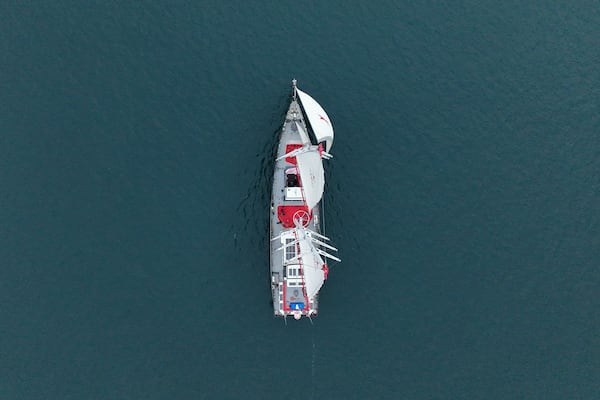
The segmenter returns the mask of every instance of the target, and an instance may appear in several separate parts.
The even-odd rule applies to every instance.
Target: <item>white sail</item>
[[[326,151],[329,152],[333,143],[334,134],[331,122],[325,110],[308,94],[298,89],[296,90],[314,133],[318,143],[326,141]]]
[[[299,242],[301,262],[304,274],[304,282],[306,294],[310,300],[318,293],[324,282],[325,278],[323,268],[324,263],[322,259],[318,254],[312,243],[307,239],[301,239]]]
[[[303,129],[301,125],[296,122],[295,123],[295,124],[298,130],[299,136],[300,134],[301,140],[303,145],[310,145],[311,143],[311,141],[307,132]]]
[[[320,201],[323,195],[325,178],[322,160],[320,156],[318,148],[315,147],[314,149],[306,151],[296,155],[297,167],[300,174],[301,184],[304,191],[304,199],[309,210],[312,210]]]

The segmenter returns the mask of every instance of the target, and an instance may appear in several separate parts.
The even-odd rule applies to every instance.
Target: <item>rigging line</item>
[[[321,207],[321,218],[322,230],[322,234],[325,235],[325,209],[324,211],[325,204],[325,200],[323,197]]]

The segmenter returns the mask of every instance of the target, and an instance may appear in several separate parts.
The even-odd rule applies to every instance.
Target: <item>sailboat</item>
[[[318,102],[297,87],[297,81],[293,79],[291,100],[281,132],[275,161],[270,210],[270,268],[274,315],[283,317],[292,316],[298,320],[304,316],[310,318],[318,314],[318,294],[326,279],[329,271],[326,260],[342,261],[332,253],[338,250],[328,243],[330,239],[323,234],[322,213],[322,201],[325,184],[323,161],[333,158],[330,153],[334,137],[333,128],[328,115]]]

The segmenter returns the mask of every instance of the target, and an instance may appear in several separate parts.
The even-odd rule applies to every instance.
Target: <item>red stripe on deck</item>
[[[296,149],[302,148],[304,146],[301,144],[287,144],[286,147],[286,154]],[[286,157],[286,162],[295,165],[297,164],[296,157]]]
[[[290,308],[287,306],[286,291],[287,282],[284,281],[283,286],[283,307],[284,311],[290,311]]]

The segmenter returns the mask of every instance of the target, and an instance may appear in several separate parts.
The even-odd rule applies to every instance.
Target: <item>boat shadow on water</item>
[[[267,250],[269,241],[268,234],[269,213],[265,205],[269,203],[272,180],[272,176],[277,148],[277,141],[281,128],[281,122],[285,117],[288,97],[282,95],[272,113],[270,124],[271,135],[266,135],[262,132],[250,132],[256,137],[254,151],[255,162],[250,163],[248,168],[239,172],[240,183],[245,182],[246,188],[236,207],[236,216],[233,220],[240,223],[229,227],[229,236],[233,241],[233,251],[232,258],[236,265],[249,269],[251,279],[257,281],[252,286],[268,297],[263,304],[272,310],[272,297],[264,289],[265,282],[269,283],[269,274],[264,265],[268,264],[268,254]]]

